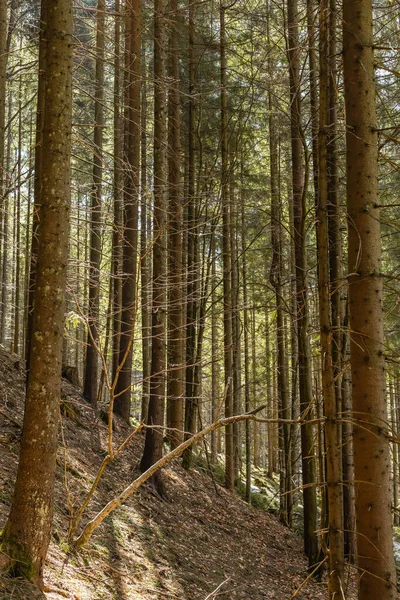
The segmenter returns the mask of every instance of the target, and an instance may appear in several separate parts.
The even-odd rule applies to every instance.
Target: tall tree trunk
[[[276,313],[276,344],[278,359],[277,366],[279,419],[291,420],[285,345],[285,332],[284,332],[282,283],[283,269],[282,242],[282,216],[279,193],[278,158],[278,140],[276,122],[276,117],[273,112],[271,93],[268,93],[268,99],[270,116],[269,121],[270,170],[271,206],[271,235],[272,257],[270,272],[270,282],[275,291]],[[291,453],[291,426],[287,423],[280,425],[280,436],[282,440],[282,453],[281,488],[285,493],[281,497],[281,511],[280,518],[283,523],[287,524],[291,522],[293,497],[291,492],[292,486]]]
[[[180,167],[180,102],[178,29],[177,24],[178,11],[177,0],[170,0],[169,7],[169,55],[168,68],[170,83],[168,95],[168,190],[169,196],[168,219],[168,236],[169,240],[168,255],[168,369],[167,396],[167,418],[168,436],[173,449],[183,441],[183,388],[184,378],[182,288],[182,207]]]
[[[21,323],[21,300],[23,296],[21,289],[22,284],[21,279],[21,171],[22,167],[21,163],[22,143],[22,80],[20,76],[19,80],[18,105],[18,138],[17,161],[17,188],[15,198],[16,203],[15,212],[16,221],[15,223],[16,235],[14,239],[14,246],[16,254],[15,267],[15,282],[14,323],[14,329],[13,352],[19,354],[20,335]],[[20,39],[20,52],[22,52],[22,43]],[[22,66],[20,61],[20,67]]]
[[[114,412],[122,417],[125,421],[129,423],[131,403],[133,340],[138,301],[137,294],[137,256],[138,234],[138,215],[140,179],[141,118],[140,113],[141,89],[141,31],[142,25],[140,0],[131,0],[126,6],[125,56],[126,84],[125,147],[125,162],[126,166],[124,187],[123,252],[122,311],[121,315],[120,344],[119,359],[120,371],[116,387],[116,395],[114,405]]]
[[[151,233],[150,212],[147,181],[147,94],[146,65],[143,38],[142,41],[142,95],[141,118],[141,230],[140,243],[141,265],[141,303],[142,325],[142,374],[143,378],[142,387],[141,416],[142,421],[147,422],[150,386],[151,331],[151,267],[149,254],[150,250]]]
[[[317,223],[318,289],[319,295],[320,338],[322,363],[322,387],[326,422],[325,427],[326,469],[328,504],[329,566],[329,597],[333,599],[341,597],[343,588],[343,520],[341,456],[341,447],[338,441],[338,409],[335,389],[332,344],[333,335],[330,310],[330,285],[328,227],[328,182],[327,159],[327,136],[329,100],[328,48],[329,0],[322,0],[320,4],[319,28],[320,32],[320,95],[318,157],[319,178],[318,186]]]
[[[219,417],[218,413],[219,409],[219,400],[218,369],[219,367],[217,354],[218,350],[217,337],[218,337],[217,322],[217,294],[216,289],[217,285],[216,262],[216,248],[215,231],[211,240],[211,259],[212,263],[211,284],[212,286],[211,301],[212,306],[211,313],[211,385],[212,419],[214,423]],[[218,433],[215,431],[211,433],[211,460],[214,464],[217,460],[218,446]]]
[[[166,209],[166,148],[167,144],[165,78],[166,26],[165,5],[164,0],[155,0],[154,7],[154,83],[155,87],[154,98],[154,212],[153,279],[152,326],[151,376],[150,389],[150,398],[147,423],[150,427],[146,431],[145,445],[141,463],[141,470],[144,471],[162,457],[165,401],[166,333],[166,249],[165,245]],[[158,471],[154,477],[154,482],[159,492],[163,492],[161,476]]]
[[[0,332],[0,337],[1,343],[5,343],[6,331],[6,321],[8,305],[8,250],[9,228],[9,209],[10,205],[9,200],[9,187],[8,185],[4,187],[4,196],[3,231],[3,238],[2,269],[1,292],[1,305],[2,309],[1,313]],[[9,172],[11,156],[11,142],[12,144],[11,128],[9,128],[7,138],[6,165],[6,172]],[[12,105],[12,95],[10,90],[8,97],[8,114],[9,120],[11,119]]]
[[[52,521],[60,392],[66,275],[67,271],[70,195],[70,158],[72,115],[72,77],[73,55],[72,24],[72,0],[48,0],[44,5],[47,13],[44,37],[49,58],[45,74],[40,72],[40,77],[45,79],[45,127],[43,131],[43,151],[41,197],[41,217],[40,240],[38,251],[36,305],[34,317],[30,366],[22,440],[15,490],[10,513],[3,534],[3,548],[15,564],[14,572],[20,573],[37,583],[42,584],[43,567],[50,539]]]
[[[351,339],[351,359],[353,402],[356,515],[359,578],[359,600],[378,598],[385,600],[397,598],[391,523],[390,457],[389,443],[386,432],[387,415],[385,397],[385,372],[382,301],[380,215],[378,204],[378,166],[371,0],[345,0],[343,13],[344,69],[347,150],[346,161],[347,184],[349,304]]]
[[[7,2],[0,3],[0,260],[1,280],[2,282],[4,277],[3,268],[3,257],[6,251],[4,236],[5,220],[5,140],[5,129],[6,107],[7,102],[6,89],[7,64],[8,60],[7,45]],[[2,303],[0,306],[0,314],[4,313]],[[4,332],[0,331],[0,339],[3,340]]]
[[[250,385],[250,368],[249,345],[249,328],[247,276],[247,258],[246,253],[247,247],[245,199],[244,196],[244,176],[243,178],[244,163],[243,148],[241,148],[240,196],[241,222],[242,285],[243,293],[243,320],[244,342],[244,406],[245,412],[249,412],[251,408]],[[250,422],[246,421],[245,426],[245,441],[246,463],[246,501],[251,503],[251,435]],[[267,370],[270,365],[267,364]]]
[[[122,292],[121,281],[122,259],[122,231],[123,227],[122,216],[122,182],[123,178],[121,156],[121,116],[120,112],[121,98],[121,67],[120,63],[121,41],[121,11],[120,0],[116,0],[115,5],[114,50],[114,98],[113,131],[114,136],[113,143],[114,149],[113,172],[113,183],[114,217],[112,241],[112,275],[113,279],[112,346],[112,380],[114,383],[118,367],[120,339]]]
[[[221,3],[220,10],[220,78],[221,90],[220,94],[221,112],[221,195],[223,230],[222,238],[223,270],[224,333],[224,359],[225,381],[225,417],[229,419],[233,414],[233,367],[232,344],[232,321],[231,258],[231,247],[230,243],[231,233],[229,187],[228,139],[227,90],[226,38],[225,21],[225,8]],[[228,489],[234,489],[234,452],[233,425],[228,425],[225,430],[225,484]]]
[[[197,218],[197,204],[195,194],[195,164],[196,160],[195,149],[195,66],[195,4],[189,0],[189,91],[188,138],[188,162],[187,177],[188,183],[187,190],[188,194],[187,209],[187,242],[186,257],[187,282],[186,289],[187,293],[186,302],[186,348],[185,391],[186,395],[185,406],[185,431],[187,436],[195,433],[196,429],[197,401],[195,394],[195,384],[194,380],[195,368],[196,318],[197,308],[196,285],[196,263],[198,239]],[[183,467],[189,469],[191,465],[193,447],[189,446],[185,451],[182,458]]]
[[[90,224],[90,259],[88,329],[86,359],[83,396],[91,403],[93,407],[97,407],[99,358],[98,353],[99,329],[100,278],[101,256],[101,218],[102,196],[103,158],[104,92],[104,62],[105,24],[105,0],[98,0],[96,16],[96,54],[95,77],[94,116],[94,142]]]
[[[297,323],[298,341],[300,408],[301,416],[309,420],[312,404],[312,391],[310,349],[308,334],[308,286],[305,231],[306,203],[306,186],[303,159],[300,94],[300,51],[298,31],[298,17],[297,0],[288,0],[288,47],[291,115],[292,180],[293,192],[293,208],[296,278]],[[318,544],[316,534],[317,505],[316,500],[316,472],[314,451],[313,428],[305,422],[301,428],[302,465],[305,539],[305,550],[308,557],[310,566],[318,561]]]

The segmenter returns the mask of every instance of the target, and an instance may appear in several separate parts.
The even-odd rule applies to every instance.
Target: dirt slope
[[[210,598],[252,600],[268,599],[289,600],[306,578],[306,562],[302,553],[302,541],[265,512],[251,508],[199,471],[185,472],[177,461],[164,471],[169,501],[161,501],[147,484],[123,506],[109,516],[96,532],[87,548],[78,553],[71,552],[66,538],[71,507],[75,511],[92,482],[106,450],[106,427],[101,421],[96,425],[92,411],[82,399],[77,388],[64,381],[62,398],[67,404],[70,416],[63,416],[58,462],[54,531],[47,564],[46,581],[49,590],[44,594],[36,594],[21,582],[10,582],[4,578],[0,583],[0,598],[36,598],[86,600],[108,599],[123,600],[154,600],[158,599],[205,600]],[[24,393],[24,380],[18,359],[0,350],[0,528],[4,525],[12,496],[21,430]],[[127,446],[116,463],[109,466],[84,521],[122,489],[135,476],[144,438],[140,435]],[[296,596],[298,600],[326,598],[326,586],[309,580]],[[115,444],[125,439],[130,430],[119,422],[115,437]]]

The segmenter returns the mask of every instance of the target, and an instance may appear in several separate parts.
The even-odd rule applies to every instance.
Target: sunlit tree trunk
[[[372,0],[345,0],[343,7],[343,48],[346,118],[346,163],[347,185],[349,299],[354,436],[356,518],[359,578],[359,600],[375,598],[386,600],[397,598],[391,523],[390,454],[387,427],[388,418],[386,409],[381,266],[381,243],[378,186],[378,165],[372,24]]]
[[[43,37],[46,41],[46,52],[49,58],[46,71],[40,75],[45,78],[43,148],[41,199],[41,222],[37,269],[36,305],[33,322],[31,356],[21,448],[15,490],[10,513],[3,534],[3,549],[15,564],[14,572],[20,573],[40,585],[42,581],[44,563],[50,539],[52,521],[60,390],[66,278],[67,272],[70,197],[70,161],[72,110],[72,77],[73,55],[72,22],[72,0],[48,0],[44,5],[46,12],[46,27]]]
[[[189,49],[188,65],[189,75],[188,143],[187,156],[187,230],[186,253],[186,269],[187,273],[186,286],[186,345],[185,392],[186,396],[185,403],[185,423],[184,427],[186,437],[196,432],[197,401],[195,394],[195,354],[196,334],[197,290],[196,286],[197,268],[196,262],[198,241],[197,212],[197,205],[195,193],[195,166],[196,161],[195,146],[195,80],[196,75],[195,52],[195,4],[189,0],[189,21],[188,25]],[[191,466],[192,454],[192,445],[183,453],[182,464],[187,470]]]
[[[147,175],[147,97],[146,64],[145,60],[143,38],[142,40],[142,95],[141,118],[141,226],[140,243],[141,265],[141,303],[142,325],[142,365],[143,379],[142,386],[141,419],[146,423],[149,401],[150,379],[151,328],[151,273],[150,254],[151,233],[150,210],[148,194]]]
[[[42,138],[43,134],[44,118],[44,93],[45,77],[41,76],[46,70],[46,41],[44,38],[43,33],[46,22],[46,16],[47,4],[46,0],[41,0],[40,28],[39,35],[39,73],[36,114],[35,166],[34,191],[34,204],[32,220],[32,231],[30,264],[29,283],[27,307],[27,324],[25,346],[25,357],[27,374],[29,371],[30,349],[32,334],[34,298],[36,283],[36,268],[38,245],[38,238],[40,219],[40,191],[42,178],[41,169],[43,150]]]

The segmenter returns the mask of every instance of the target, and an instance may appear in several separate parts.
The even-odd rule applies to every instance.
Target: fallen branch
[[[230,577],[228,577],[228,578],[219,584],[216,589],[211,592],[205,599],[206,600],[210,600],[220,594],[219,593],[219,592],[224,585],[230,581]]]
[[[71,525],[69,530],[68,537],[70,539],[74,536],[84,512],[86,509],[97,488],[103,473],[107,466],[116,459],[127,444],[143,427],[143,423],[141,423],[125,440],[113,454],[108,454],[101,463],[94,481],[87,495]]]
[[[121,505],[160,469],[177,457],[181,455],[187,448],[215,430],[240,421],[255,420],[258,418],[254,416],[266,407],[264,405],[248,413],[220,419],[192,436],[160,459],[123,490],[117,497],[113,499],[91,520],[87,523],[79,537],[74,541],[74,546],[78,549],[84,546],[89,540],[93,532],[103,521],[110,513]],[[271,423],[282,422],[287,422],[283,419],[266,419],[262,421]],[[304,419],[301,418],[295,421],[291,420],[290,422],[300,424],[304,423]]]

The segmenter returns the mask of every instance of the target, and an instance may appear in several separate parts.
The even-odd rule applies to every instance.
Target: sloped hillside
[[[309,581],[294,595],[306,577],[306,562],[302,553],[302,541],[264,511],[251,508],[199,471],[185,472],[176,460],[165,472],[168,501],[161,500],[147,484],[123,506],[110,515],[94,535],[89,545],[79,553],[72,552],[66,540],[70,511],[76,510],[94,478],[106,450],[106,428],[102,420],[96,424],[93,413],[83,400],[77,388],[64,381],[62,396],[63,403],[62,430],[59,449],[54,529],[47,565],[45,594],[34,593],[22,582],[3,579],[0,586],[0,598],[37,598],[83,600],[107,599],[124,600],[153,600],[159,599],[204,600],[212,598],[249,600],[276,599],[314,599],[326,597],[326,584]],[[0,491],[0,527],[4,525],[12,496],[21,430],[24,393],[24,381],[21,364],[16,357],[0,351],[0,448],[1,468]],[[140,434],[126,448],[116,463],[111,465],[102,480],[85,520],[121,490],[136,475],[143,439]],[[118,421],[115,442],[124,441],[130,429]]]

